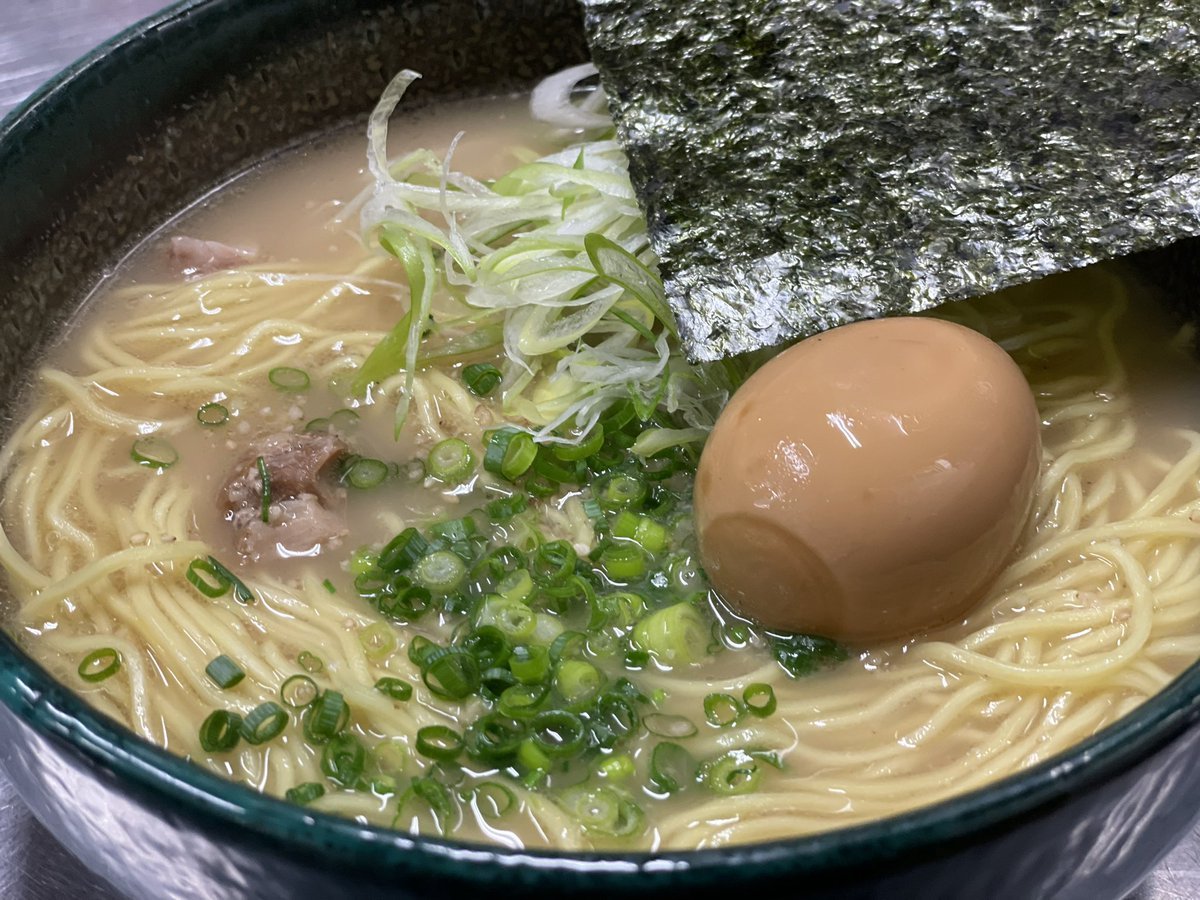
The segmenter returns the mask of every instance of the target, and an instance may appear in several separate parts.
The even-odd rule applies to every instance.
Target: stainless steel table
[[[54,73],[103,40],[165,5],[163,0],[0,0],[0,116],[8,111]],[[0,900],[54,900],[83,897],[93,900],[120,900],[112,890],[81,866],[34,820],[0,772]],[[1142,886],[1125,900],[1200,900],[1200,828],[1167,857]]]

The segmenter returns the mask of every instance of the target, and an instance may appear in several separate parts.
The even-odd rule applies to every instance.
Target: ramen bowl
[[[0,633],[0,764],[39,820],[95,873],[134,897],[452,897],[483,890],[495,898],[546,895],[700,897],[779,891],[809,897],[923,897],[1118,898],[1132,888],[1194,823],[1200,803],[1200,667],[1193,666],[1135,712],[1056,758],[967,794],[899,816],[809,837],[691,852],[631,853],[516,851],[403,834],[307,810],[231,783],[140,739],[57,682],[5,634]],[[0,326],[5,418],[12,422],[22,386],[41,352],[96,282],[144,236],[233,174],[330,129],[363,120],[392,73],[407,66],[425,74],[411,95],[412,104],[529,88],[544,75],[587,59],[578,8],[572,0],[384,2],[380,0],[213,0],[180,4],[114,39],[57,78],[0,124]]]

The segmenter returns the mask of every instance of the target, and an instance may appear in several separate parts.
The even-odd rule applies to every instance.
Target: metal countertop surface
[[[0,117],[9,111],[53,74],[122,29],[167,5],[161,0],[0,0]],[[92,900],[120,900],[116,893],[81,865],[38,824],[0,772],[0,900],[55,900],[85,896]],[[1200,827],[1169,854],[1142,885],[1124,900],[1200,900]]]

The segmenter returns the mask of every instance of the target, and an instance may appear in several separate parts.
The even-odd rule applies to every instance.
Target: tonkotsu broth
[[[366,184],[361,136],[355,132],[286,156],[228,186],[155,237],[107,283],[45,365],[26,419],[7,446],[3,556],[17,602],[7,624],[24,649],[84,697],[146,738],[236,781],[278,795],[307,782],[324,786],[311,807],[393,827],[517,847],[695,848],[814,832],[901,812],[987,783],[1058,753],[1127,713],[1200,655],[1200,441],[1195,413],[1200,371],[1182,349],[1173,349],[1153,299],[1129,288],[1115,269],[1096,268],[939,311],[990,336],[1012,353],[1034,388],[1044,419],[1045,462],[1034,519],[1022,548],[984,603],[962,623],[894,645],[852,649],[846,662],[794,679],[773,659],[765,637],[733,619],[714,597],[705,613],[718,622],[706,660],[669,669],[587,647],[582,656],[613,681],[626,676],[643,693],[642,727],[618,749],[532,786],[466,756],[437,764],[416,751],[416,730],[436,724],[465,728],[483,709],[478,696],[452,703],[431,693],[410,656],[416,635],[449,642],[463,617],[434,611],[410,624],[394,623],[397,648],[372,660],[359,637],[386,618],[358,595],[347,562],[359,547],[379,549],[405,528],[460,516],[509,490],[482,469],[463,487],[398,477],[370,491],[347,490],[348,537],[324,544],[316,558],[241,562],[216,498],[248,441],[354,404],[360,417],[348,439],[356,453],[407,466],[442,438],[460,436],[482,460],[486,430],[505,421],[500,403],[465,391],[458,365],[424,369],[400,440],[392,439],[397,379],[372,390],[369,402],[348,401],[347,380],[407,307],[403,270],[393,258],[361,247],[351,200]],[[343,695],[353,712],[347,728],[368,750],[362,780],[344,790],[321,771],[322,747],[307,740],[297,711],[275,739],[221,753],[202,750],[197,729],[214,708],[248,712],[279,697],[283,681],[300,673]],[[398,120],[391,152],[446,147],[461,129],[452,167],[484,180],[576,139],[531,122],[521,102],[500,100]],[[164,242],[175,233],[258,248],[266,262],[184,283],[169,273]],[[718,791],[705,781],[669,793],[649,775],[655,747],[677,743],[700,765],[735,755],[754,791]],[[545,540],[565,539],[584,556],[596,541],[586,485],[534,503],[533,521]],[[608,785],[646,814],[620,836],[584,826],[572,805],[581,785]],[[183,576],[190,560],[211,554],[235,570],[258,597],[252,604],[202,596]],[[752,683],[772,686],[779,709],[763,718],[745,712],[728,728],[705,721],[705,696],[725,692],[738,699]],[[129,460],[130,443],[155,423],[179,453],[179,462],[159,472]],[[104,646],[121,652],[121,670],[94,685],[79,678],[80,659]],[[223,691],[204,675],[206,664],[225,653],[247,672],[240,684]],[[284,394],[268,382],[267,371],[283,364],[310,374],[310,390]],[[413,699],[396,702],[373,687],[385,675],[414,684]],[[194,416],[205,401],[229,407],[228,424],[204,428]],[[409,788],[413,778],[445,786],[446,808]],[[495,543],[529,541],[529,525],[500,524]],[[686,525],[675,526],[681,559],[691,542]],[[318,672],[299,662],[306,652],[324,661]],[[506,790],[517,802],[499,816]],[[443,296],[434,319],[453,306]]]

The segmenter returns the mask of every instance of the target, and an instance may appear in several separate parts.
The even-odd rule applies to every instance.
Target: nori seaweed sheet
[[[584,0],[586,31],[649,223],[650,234],[689,355],[703,361],[767,346],[860,318],[912,312],[1200,233],[1200,3],[1160,0],[1099,2],[962,0]]]

